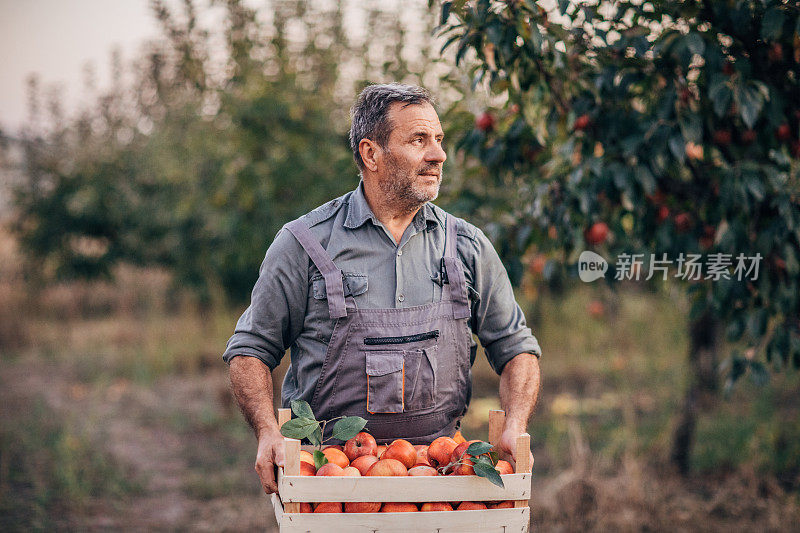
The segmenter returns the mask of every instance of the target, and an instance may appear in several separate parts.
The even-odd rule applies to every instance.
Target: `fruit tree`
[[[751,1],[558,2],[550,11],[529,0],[444,2],[441,8],[441,31],[459,61],[471,67],[475,86],[486,86],[494,104],[476,119],[454,109],[451,122],[470,125],[458,141],[458,148],[480,162],[481,179],[472,197],[505,215],[497,218],[507,257],[519,256],[528,246],[549,247],[565,266],[575,265],[581,250],[594,250],[610,260],[606,279],[666,279],[684,285],[692,300],[689,322],[692,380],[674,437],[672,458],[683,471],[687,470],[698,395],[717,387],[717,337],[724,332],[734,349],[726,361],[728,384],[745,374],[764,380],[768,363],[800,365],[800,137],[800,7],[795,2]],[[686,275],[691,257],[702,267]]]

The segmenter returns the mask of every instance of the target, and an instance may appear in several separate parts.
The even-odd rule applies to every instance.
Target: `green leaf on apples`
[[[504,488],[504,483],[498,471],[490,464],[483,462],[476,462],[473,467],[475,474],[488,480],[500,488]]]
[[[313,453],[314,462],[315,464],[315,468],[318,469],[329,462],[327,458],[321,450],[315,450]]]
[[[346,441],[354,437],[363,430],[367,423],[367,420],[357,416],[351,416],[340,419],[335,425],[332,434],[333,438]]]
[[[316,419],[310,406],[306,401],[302,400],[295,400],[291,402],[291,409],[294,414],[298,417],[302,417],[312,419]]]
[[[499,460],[499,453],[496,451],[492,450],[489,454],[489,456],[491,460],[493,465],[497,465],[497,464]]]
[[[493,446],[487,442],[479,441],[480,442],[475,442],[469,445],[465,452],[475,457],[490,452],[493,448]]]
[[[322,443],[323,435],[321,426],[318,426],[312,433],[308,438],[310,443],[315,446],[319,447]]]
[[[300,417],[288,421],[281,426],[280,431],[283,436],[290,438],[301,439],[307,438],[319,427],[319,423],[316,420],[304,417]]]

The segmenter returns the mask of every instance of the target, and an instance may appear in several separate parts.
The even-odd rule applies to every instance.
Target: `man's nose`
[[[430,162],[434,162],[443,163],[447,158],[446,152],[444,150],[441,143],[434,141],[431,147],[427,150],[425,159]]]

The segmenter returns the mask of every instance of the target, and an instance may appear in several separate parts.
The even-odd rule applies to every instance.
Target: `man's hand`
[[[255,465],[255,469],[260,479],[263,488],[266,494],[277,493],[276,466],[283,466],[284,462],[283,451],[283,436],[278,431],[265,431],[258,437],[258,447]]]
[[[518,436],[526,432],[528,421],[537,401],[540,384],[540,372],[538,358],[533,354],[523,353],[518,355],[506,364],[501,375],[499,391],[500,395],[501,405],[505,412],[505,424],[500,440],[500,450],[510,454],[516,460],[516,440]],[[532,453],[530,457],[532,465]]]
[[[515,462],[519,459],[516,456],[516,443],[517,437],[525,432],[524,430],[513,427],[506,427],[501,435],[499,445],[501,451],[506,453],[513,458]],[[529,449],[528,453],[529,455],[529,464],[533,466],[533,456]]]

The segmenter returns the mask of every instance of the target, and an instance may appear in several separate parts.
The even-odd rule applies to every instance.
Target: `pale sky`
[[[103,87],[108,80],[110,52],[115,46],[120,48],[124,60],[129,61],[135,57],[140,44],[145,40],[158,34],[156,23],[150,12],[148,0],[0,0],[0,48],[2,55],[0,62],[0,128],[9,133],[15,133],[27,115],[25,80],[30,73],[37,73],[45,89],[55,84],[63,94],[65,107],[69,110],[79,103],[83,85],[83,69],[88,62],[94,65],[98,86]],[[172,0],[166,3],[173,6],[176,1]]]

